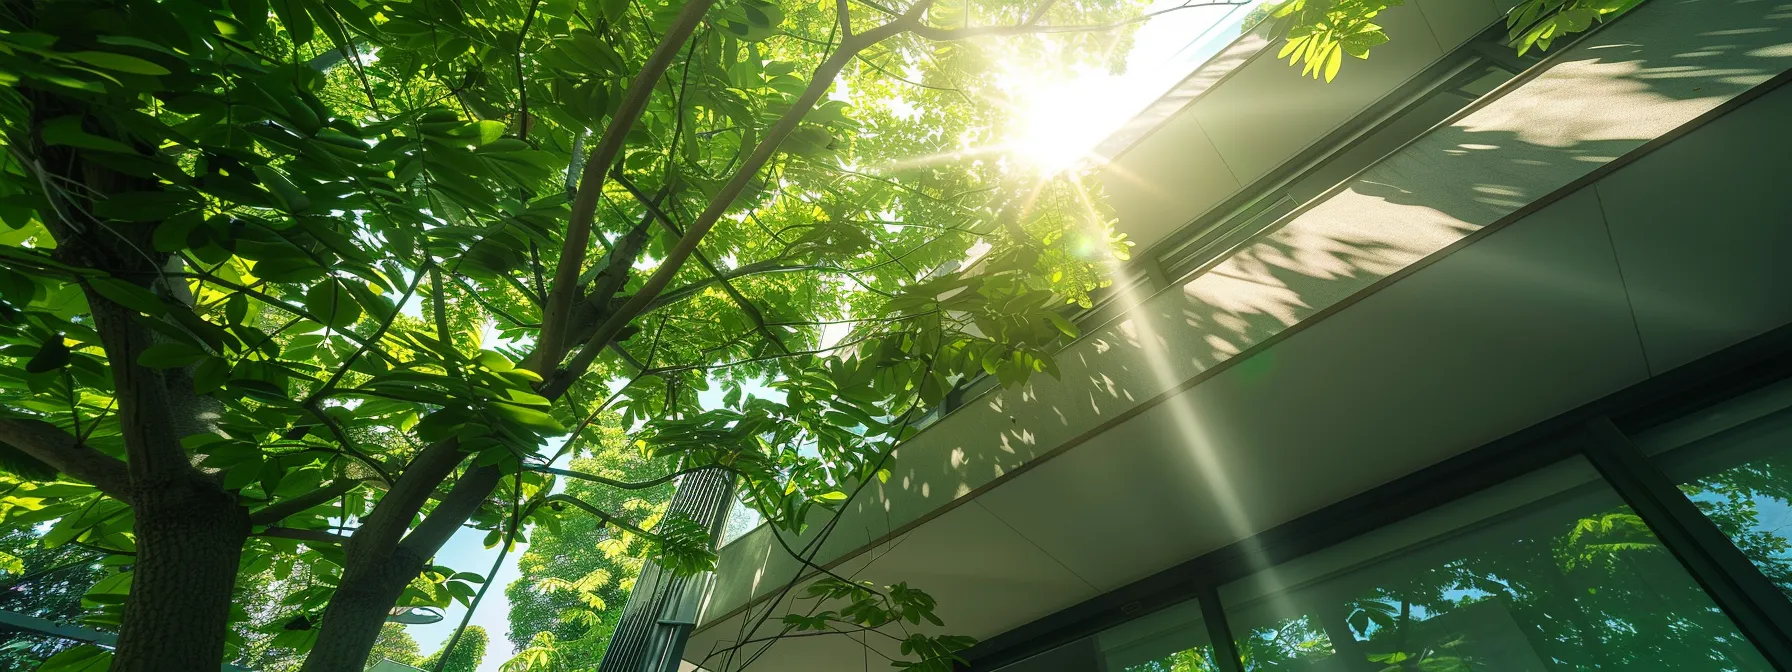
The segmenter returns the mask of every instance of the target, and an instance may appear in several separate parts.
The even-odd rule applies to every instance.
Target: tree
[[[405,630],[405,626],[395,623],[387,623],[382,626],[365,666],[369,668],[383,660],[387,660],[408,665],[419,666],[422,661],[418,644]],[[482,629],[479,636],[483,637]]]
[[[801,531],[813,509],[839,507],[879,474],[918,416],[962,379],[983,373],[1015,386],[1034,372],[1054,373],[1050,344],[1076,331],[1058,312],[1103,282],[1099,268],[1127,245],[1073,175],[1047,178],[964,149],[1001,140],[1003,111],[963,94],[985,75],[983,37],[1071,60],[1097,58],[1114,34],[1136,24],[1134,2],[861,3],[683,2],[261,0],[7,0],[0,14],[0,223],[0,442],[21,484],[6,495],[9,529],[48,524],[44,545],[102,549],[117,571],[88,591],[88,622],[119,630],[116,654],[84,649],[64,660],[104,660],[117,670],[202,669],[241,655],[245,628],[266,636],[248,648],[303,656],[308,670],[342,670],[365,662],[392,607],[476,602],[488,590],[480,575],[431,562],[449,536],[469,525],[503,548],[583,515],[639,538],[661,565],[694,572],[714,562],[704,534],[685,519],[645,521],[554,490],[563,477],[630,491],[665,483],[694,468],[729,469],[746,500],[782,530]],[[609,428],[668,470],[631,483],[551,465],[588,452]],[[905,586],[832,587],[834,594],[879,604],[867,621],[930,617],[931,597]],[[286,592],[255,616],[231,603],[270,571]],[[935,637],[909,647],[936,666],[965,641]],[[699,409],[696,394],[712,384],[730,389],[724,409]],[[744,381],[766,381],[779,399],[741,393]]]
[[[749,4],[716,10],[701,1],[656,10],[616,4],[591,17],[572,3],[300,2],[204,4],[16,0],[4,12],[5,127],[7,411],[0,439],[67,479],[29,484],[12,495],[45,503],[9,525],[56,521],[49,536],[131,557],[98,609],[120,629],[113,669],[204,668],[223,658],[237,578],[294,561],[320,582],[298,593],[274,645],[308,652],[307,669],[339,669],[364,662],[392,606],[473,599],[477,576],[427,562],[452,532],[470,523],[503,544],[565,515],[591,515],[647,540],[664,563],[691,572],[712,561],[699,536],[673,519],[652,529],[550,490],[553,476],[605,480],[553,469],[544,443],[571,430],[559,453],[578,453],[586,417],[612,404],[641,429],[638,444],[687,468],[724,464],[772,519],[798,527],[811,507],[837,505],[843,488],[872,477],[917,410],[976,367],[1015,381],[1050,364],[1040,349],[1062,329],[1053,310],[1094,283],[1090,264],[1112,240],[1098,220],[1073,233],[1013,209],[1002,166],[959,164],[863,178],[853,161],[888,163],[916,148],[865,137],[847,105],[822,99],[844,71],[924,64],[918,41],[1031,31],[1044,14],[995,30],[931,26],[925,1],[860,32],[827,8]],[[718,374],[723,380],[778,379],[784,400],[732,398],[736,408],[691,417],[694,393]],[[979,240],[993,247],[974,275],[954,269],[961,252]],[[823,324],[859,320],[849,343],[821,344]],[[603,128],[586,153],[586,128]],[[1051,17],[1092,14],[1069,6]]]
[[[550,661],[561,669],[593,669],[601,659],[642,564],[643,538],[599,525],[594,518],[575,518],[564,521],[553,535],[537,535],[517,566],[522,576],[505,590],[510,605],[508,637],[518,651],[518,667],[534,659],[538,661],[522,669],[547,669]],[[567,483],[567,493],[608,511],[622,511],[639,520],[653,520],[663,514],[672,493],[671,483],[630,492],[581,481]],[[618,437],[601,441],[595,455],[572,462],[573,469],[623,481],[644,481],[667,470],[662,460],[644,458]]]
[[[444,672],[475,672],[483,660],[487,643],[487,635],[481,626],[470,626],[465,629],[464,635],[458,645],[450,652],[444,648],[418,664],[420,668],[427,670],[440,670]],[[442,662],[446,653],[446,663]]]

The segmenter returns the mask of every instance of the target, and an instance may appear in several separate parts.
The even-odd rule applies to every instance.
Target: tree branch
[[[363,483],[360,479],[338,478],[328,486],[273,503],[250,514],[250,523],[258,525],[270,525],[291,516],[328,502],[349,492]]]
[[[290,539],[310,542],[342,545],[350,542],[350,537],[337,534],[324,530],[313,530],[279,527],[270,527],[255,536],[259,536]]]
[[[833,266],[813,264],[790,264],[779,258],[744,265],[727,272],[721,277],[710,277],[664,292],[641,311],[645,314],[691,297],[723,279],[732,280],[759,274],[814,270],[831,271],[843,270]]]
[[[766,133],[762,140],[723,186],[638,291],[603,323],[573,358],[564,371],[557,371],[540,392],[546,396],[566,388],[587,369],[606,345],[613,339],[661,293],[694,252],[702,240],[728,210],[761,168],[766,165],[782,143],[833,84],[834,79],[860,51],[885,39],[920,25],[920,17],[932,4],[931,0],[920,0],[900,19],[889,22],[843,40],[840,48],[819,65],[810,84],[785,113]]]
[[[721,271],[700,249],[693,253],[699,263],[721,286],[759,332],[774,344],[781,351],[790,352],[784,341],[768,328],[762,312],[735,287],[728,276]],[[659,220],[663,226],[675,236],[682,238],[684,233],[671,217],[656,205],[648,204],[648,212]],[[647,203],[642,192],[626,176],[618,175],[617,182],[643,202]]]
[[[540,501],[544,504],[551,504],[555,502],[565,502],[589,514],[599,518],[602,524],[612,524],[619,528],[647,539],[656,544],[665,545],[665,540],[661,537],[645,530],[627,521],[600,509],[571,495],[562,493],[549,496]]]
[[[420,557],[432,557],[441,547],[485,501],[495,488],[502,474],[496,466],[480,466],[468,469],[436,506],[398,545],[399,549],[411,552]]]
[[[578,280],[589,243],[597,206],[607,174],[626,143],[627,137],[644,110],[657,83],[715,0],[688,0],[647,60],[636,74],[600,140],[587,158],[574,201],[561,253],[543,312],[543,326],[537,339],[537,361],[532,362],[537,373],[545,376],[552,371],[566,350],[565,339],[574,302],[579,295]]]
[[[459,448],[457,440],[449,439],[429,445],[420,452],[403,471],[386,495],[380,499],[353,536],[355,542],[349,546],[351,563],[358,558],[384,559],[396,548],[408,529],[413,518],[434,492],[436,487],[449,476],[465,457]]]
[[[128,468],[123,461],[100,452],[51,424],[40,420],[20,418],[0,418],[0,441],[10,445],[63,473],[90,484],[116,499],[125,500],[129,490]]]

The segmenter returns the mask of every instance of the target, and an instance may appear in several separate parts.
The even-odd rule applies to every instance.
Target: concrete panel
[[[965,634],[981,638],[1001,633],[1007,624],[1034,620],[1097,595],[1097,590],[974,501],[950,510],[926,525],[907,534],[851,578],[883,584],[905,582],[934,596],[939,601],[936,613],[946,624],[944,628],[908,626],[914,631]]]
[[[1114,207],[1120,231],[1127,234],[1142,250],[1181,228],[1194,218],[1239,189],[1240,184],[1227,167],[1192,114],[1183,114],[1170,119],[1146,141],[1102,169],[1101,178],[1110,204]]]
[[[767,554],[774,541],[764,526],[718,549],[718,567],[732,567],[751,568],[750,573],[724,574],[727,580],[715,582],[699,614],[699,622],[706,622],[713,619],[712,606],[725,611],[769,590],[769,584],[776,580],[768,575]]]
[[[1235,176],[1243,183],[1253,182],[1326,135],[1443,55],[1417,6],[1389,8],[1376,19],[1394,39],[1376,48],[1370,60],[1348,59],[1336,81],[1329,83],[1302,76],[1300,69],[1274,57],[1274,48],[1250,63],[1222,85],[1194,103],[1191,110]]]
[[[1614,173],[1597,185],[1653,370],[1660,373],[1792,319],[1792,266],[1785,257],[1792,244],[1792,138],[1785,127],[1792,114],[1792,87],[1782,87]]]
[[[1106,591],[1302,515],[1646,378],[1647,374],[1615,262],[1592,192],[1582,191],[1436,262],[1124,424],[980,496],[978,501],[1084,578]]]
[[[1502,11],[1496,7],[1495,0],[1417,0],[1417,4],[1434,36],[1445,52],[1449,52],[1494,23]],[[1390,35],[1390,39],[1402,39],[1401,36]]]
[[[975,502],[968,502],[918,530],[888,542],[832,570],[844,578],[886,585],[902,581],[939,599],[936,614],[947,624],[943,627],[904,624],[910,631],[985,637],[999,633],[999,625],[1038,618],[1094,596],[1097,591]],[[781,670],[860,670],[868,659],[872,670],[888,669],[888,660],[866,650],[866,643],[891,657],[900,655],[893,643],[881,637],[870,643],[838,636],[787,638],[764,650],[752,669]],[[743,642],[774,635],[782,625],[775,616],[756,627],[737,616],[707,625],[693,636],[686,660],[709,657]],[[843,605],[829,603],[818,606],[798,588],[783,603],[783,611],[809,612],[814,609],[836,609]],[[719,656],[708,661],[720,665]]]

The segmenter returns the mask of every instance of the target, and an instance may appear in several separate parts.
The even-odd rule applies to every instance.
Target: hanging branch
[[[513,495],[511,505],[510,524],[505,534],[498,553],[484,581],[469,604],[460,623],[440,653],[433,672],[443,672],[452,651],[459,641],[473,616],[501,568],[503,562],[514,542],[519,525],[518,511],[520,503],[522,479],[522,471],[515,473],[513,484]]]

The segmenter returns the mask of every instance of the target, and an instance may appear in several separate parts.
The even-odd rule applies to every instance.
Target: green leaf
[[[314,286],[306,293],[305,304],[307,309],[325,325],[337,329],[342,329],[353,325],[362,316],[362,308],[355,302],[353,294],[339,279],[331,279]]]
[[[69,146],[78,148],[129,154],[134,152],[131,147],[112,139],[90,134],[82,128],[82,118],[77,115],[69,115],[46,121],[42,126],[40,133],[45,144]]]
[[[1370,49],[1388,41],[1388,36],[1379,29],[1360,32],[1347,36],[1342,39],[1343,48],[1351,55],[1360,59],[1368,58]]]
[[[310,199],[283,173],[271,166],[257,165],[251,168],[263,185],[269,188],[283,209],[294,214],[304,213],[310,209],[311,205]]]
[[[510,360],[501,354],[490,350],[482,350],[475,358],[476,363],[494,372],[502,372],[509,371],[515,368],[515,364]]]
[[[133,573],[126,571],[107,577],[92,585],[83,596],[84,601],[92,601],[107,604],[113,604],[122,603],[130,590]]]
[[[45,661],[37,668],[37,672],[105,672],[109,669],[113,655],[112,651],[90,644],[84,644],[60,652]]]
[[[629,6],[629,0],[595,0],[600,8],[600,12],[608,22],[614,23],[619,19]]]
[[[313,281],[327,276],[326,270],[311,258],[299,255],[257,261],[251,272],[257,277],[272,282],[295,283]]]
[[[484,146],[498,141],[503,138],[507,128],[504,123],[492,120],[479,120],[451,130],[446,134],[452,137],[465,139],[478,146]]]
[[[264,27],[268,20],[269,8],[268,0],[228,0],[226,4],[230,8],[232,15],[248,29],[248,34],[252,37],[258,34]]]
[[[78,52],[58,52],[59,55],[104,69],[133,74],[156,76],[170,74],[169,70],[159,65],[136,57],[110,52],[88,51]]]
[[[295,46],[302,46],[310,41],[315,33],[315,28],[301,0],[271,0],[270,4],[281,25],[287,29],[290,38]]]
[[[829,152],[834,139],[827,130],[819,126],[805,125],[794,130],[785,140],[780,147],[781,150],[801,157],[810,158],[818,157]]]
[[[203,223],[203,217],[201,212],[194,210],[164,219],[155,229],[152,239],[153,246],[159,252],[173,252],[188,248],[192,232]]]
[[[103,297],[119,305],[148,315],[159,316],[166,312],[166,307],[160,299],[148,290],[134,284],[113,278],[91,278],[87,280],[93,289]]]
[[[9,269],[0,268],[0,297],[18,306],[23,306],[30,302],[36,292],[36,286],[31,276]]]
[[[248,309],[248,297],[244,294],[238,293],[232,295],[225,303],[225,313],[226,319],[229,324],[239,325],[244,323]]]
[[[283,405],[291,404],[291,400],[283,387],[267,381],[248,379],[229,380],[226,388],[262,402]]]

